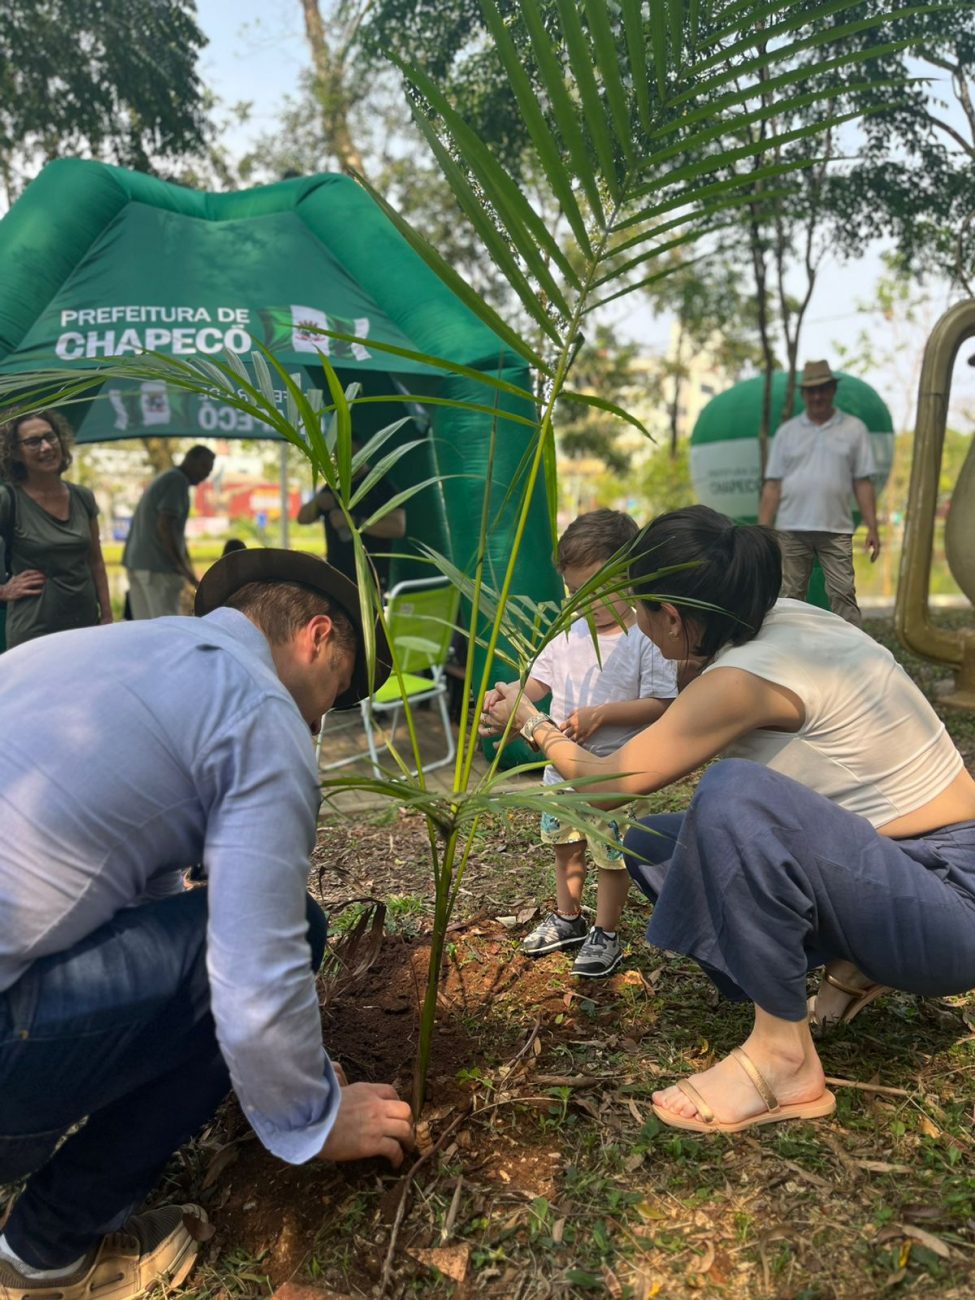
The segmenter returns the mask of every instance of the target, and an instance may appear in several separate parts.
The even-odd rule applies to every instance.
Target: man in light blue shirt
[[[855,498],[866,525],[866,547],[873,563],[880,551],[873,480],[876,468],[869,432],[861,420],[833,406],[838,384],[826,360],[806,363],[799,386],[806,410],[779,426],[772,442],[759,506],[758,523],[777,526],[783,558],[782,597],[805,599],[814,562],[820,562],[832,611],[859,627],[863,625],[856,598],[852,553],[853,517],[851,502]]]
[[[324,917],[305,893],[320,798],[310,734],[328,708],[352,706],[369,691],[357,589],[322,561],[299,553],[255,549],[235,552],[215,564],[199,587],[196,619],[168,618],[62,633],[5,654],[0,679],[5,735],[0,767],[0,1184],[29,1179],[0,1237],[0,1296],[59,1295],[76,1300],[96,1289],[103,1300],[129,1300],[155,1280],[177,1285],[192,1267],[196,1241],[183,1222],[197,1207],[171,1207],[133,1216],[171,1154],[206,1122],[231,1086],[262,1143],[286,1162],[384,1155],[398,1165],[411,1138],[410,1110],[386,1084],[341,1086],[323,1048],[314,976],[324,945]],[[160,885],[193,862],[204,862],[209,885],[159,898]],[[376,686],[388,675],[388,650],[378,628]],[[87,1117],[85,1124],[55,1151],[64,1132]]]

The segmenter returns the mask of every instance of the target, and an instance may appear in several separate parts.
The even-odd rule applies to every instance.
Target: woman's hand
[[[490,735],[504,730],[510,718],[512,722],[511,732],[518,731],[528,719],[539,711],[525,695],[519,682],[498,683],[493,690],[486,695],[481,718],[481,727],[492,723],[495,729]]]
[[[492,720],[491,714],[492,710],[502,699],[499,691],[496,688],[488,691],[485,695],[479,720],[478,733],[482,738],[489,739],[496,737],[501,734],[503,727]]]
[[[560,730],[570,739],[580,745],[602,726],[602,715],[600,706],[586,706],[576,709],[560,726]]]
[[[34,570],[27,570],[13,576],[5,585],[0,586],[0,599],[8,602],[39,594],[46,583],[46,575],[40,571]]]
[[[102,614],[99,620],[99,625],[103,626],[112,624],[114,620],[111,610],[109,609],[106,614]]]

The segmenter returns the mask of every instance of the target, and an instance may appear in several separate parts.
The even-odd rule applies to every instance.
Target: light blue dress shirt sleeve
[[[275,1155],[294,1164],[316,1157],[334,1122],[341,1092],[322,1044],[321,1024],[307,937],[306,886],[320,797],[309,734],[291,702],[267,697],[259,705],[229,719],[199,759],[197,777],[202,798],[214,800],[207,809],[204,861],[209,879],[208,970],[217,1037],[243,1111],[263,1144]]]

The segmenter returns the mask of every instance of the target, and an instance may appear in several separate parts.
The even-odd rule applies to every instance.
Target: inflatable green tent
[[[692,480],[699,501],[741,522],[756,522],[761,487],[759,433],[764,392],[764,377],[757,377],[742,381],[711,399],[700,413],[692,433],[690,457]],[[840,409],[863,420],[870,433],[877,471],[874,481],[878,493],[889,478],[894,448],[893,426],[889,409],[872,387],[856,377],[836,371],[839,380],[835,404]],[[788,373],[776,372],[772,380],[770,423],[773,433],[783,421]],[[828,608],[823,575],[817,563],[810,582],[809,600]],[[801,395],[797,389],[795,410],[798,415],[802,408]]]
[[[0,374],[58,366],[94,368],[103,360],[149,350],[180,356],[208,356],[229,348],[246,359],[257,340],[309,387],[324,387],[316,348],[326,351],[344,383],[361,382],[365,395],[390,396],[390,401],[355,408],[356,431],[364,436],[408,414],[414,418],[396,436],[405,443],[424,431],[424,443],[396,466],[396,487],[437,477],[408,507],[408,538],[443,551],[462,569],[475,553],[492,417],[396,397],[433,396],[495,404],[495,393],[468,377],[450,374],[370,348],[370,340],[441,357],[531,388],[526,363],[479,321],[424,264],[362,188],[343,175],[322,174],[235,193],[201,193],[95,161],[61,160],[46,166],[0,223]],[[92,402],[71,412],[80,442],[151,436],[273,438],[273,433],[230,407],[154,383],[107,383]],[[493,469],[499,522],[489,540],[488,568],[500,574],[508,562],[515,503],[506,499],[525,449],[526,427],[501,419]],[[537,599],[559,598],[544,488],[538,485],[514,588]],[[307,331],[310,325],[358,335],[367,342],[347,345]],[[530,413],[505,396],[498,406],[521,414]]]
[[[760,424],[765,379],[757,377],[740,382],[711,399],[700,413],[692,433],[690,459],[694,487],[700,501],[742,522],[756,520],[760,490],[758,429]],[[863,420],[869,430],[878,472],[875,481],[879,491],[889,476],[893,455],[893,427],[889,409],[873,388],[864,381],[843,372],[836,372],[839,380],[835,403],[840,409]],[[770,422],[773,433],[782,422],[788,375],[779,371],[773,376]],[[802,410],[801,395],[796,391],[796,414]]]

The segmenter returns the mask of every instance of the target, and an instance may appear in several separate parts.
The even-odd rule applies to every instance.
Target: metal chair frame
[[[421,672],[430,671],[429,682],[412,690],[408,681],[406,695],[399,692],[397,678],[393,674],[377,693],[392,698],[378,699],[374,696],[359,703],[360,718],[365,733],[369,757],[375,777],[383,776],[376,739],[375,715],[391,713],[390,736],[394,737],[405,704],[412,706],[427,701],[434,702],[441,720],[446,741],[446,751],[442,757],[424,765],[424,772],[445,766],[453,760],[456,750],[448,706],[449,682],[445,672],[459,603],[459,592],[445,577],[405,580],[396,584],[388,594],[385,613],[389,638],[404,677],[415,677]],[[359,752],[322,765],[320,761],[327,716],[323,719],[317,743],[320,770],[327,771],[358,761],[366,756]]]

